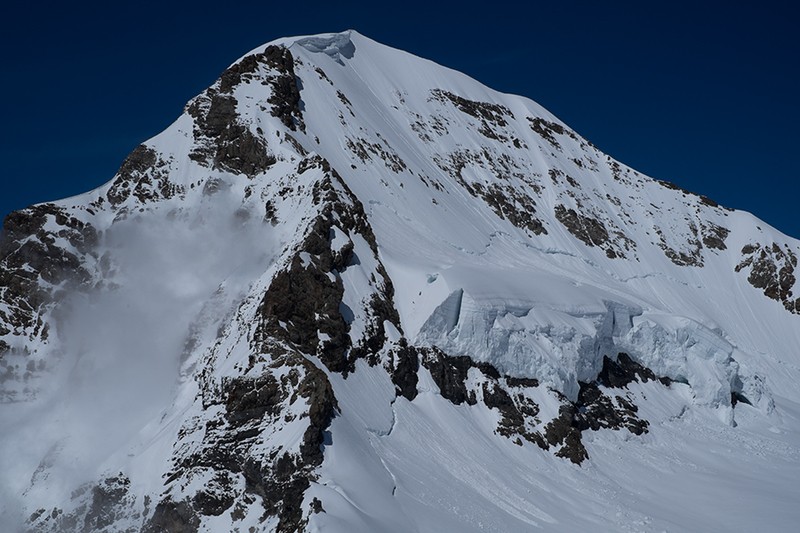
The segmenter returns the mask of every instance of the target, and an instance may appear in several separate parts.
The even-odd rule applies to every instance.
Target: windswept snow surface
[[[307,531],[796,531],[800,513],[800,305],[792,308],[793,270],[800,244],[752,216],[649,178],[606,156],[532,100],[491,90],[467,76],[350,32],[276,40],[292,54],[302,117],[276,114],[261,70],[229,88],[239,123],[275,161],[254,170],[202,164],[193,104],[173,125],[145,144],[164,163],[155,166],[175,193],[143,198],[134,194],[113,206],[107,199],[115,183],[56,204],[99,231],[98,251],[82,259],[92,275],[93,289],[70,295],[71,314],[61,321],[42,311],[52,329],[49,339],[15,330],[4,337],[12,349],[2,359],[3,369],[33,358],[46,361],[45,372],[31,372],[24,382],[3,378],[0,411],[0,525],[11,531],[41,508],[68,514],[87,502],[73,492],[102,477],[122,473],[130,478],[133,513],[102,530],[141,529],[162,494],[191,494],[210,480],[199,477],[179,491],[170,475],[176,458],[203,440],[181,429],[190,420],[198,429],[215,415],[204,388],[238,374],[251,376],[254,330],[263,294],[310,227],[319,208],[310,199],[322,172],[297,168],[300,160],[321,155],[362,205],[377,246],[377,257],[364,234],[333,226],[328,237],[333,254],[351,250],[356,260],[330,277],[342,280],[342,311],[354,346],[369,330],[369,298],[383,268],[392,282],[399,327],[386,320],[386,344],[376,355],[386,358],[390,344],[404,337],[412,344],[489,363],[505,376],[536,378],[541,385],[530,393],[545,421],[558,415],[556,392],[575,402],[582,382],[595,381],[606,357],[624,353],[673,384],[632,382],[624,392],[651,426],[643,435],[607,429],[582,433],[589,458],[578,466],[527,441],[519,444],[498,433],[498,410],[446,400],[428,369],[420,367],[416,398],[399,396],[386,368],[359,359],[346,377],[306,354],[328,377],[339,406],[324,443],[324,459],[302,500],[305,510],[316,497],[325,511],[307,514]],[[256,501],[206,517],[195,527],[201,531],[272,531],[277,525]],[[265,433],[260,446],[298,450],[303,428],[290,421]],[[466,380],[479,386],[485,377],[473,366]],[[773,277],[781,289],[765,295]],[[316,259],[300,253],[304,268]]]

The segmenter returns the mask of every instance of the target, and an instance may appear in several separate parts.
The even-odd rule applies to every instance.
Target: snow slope
[[[240,58],[167,129],[134,151],[110,183],[84,195],[14,213],[6,220],[0,258],[0,417],[6,430],[0,440],[0,523],[8,530],[79,531],[567,531],[795,531],[800,470],[800,300],[793,295],[800,243],[752,216],[642,175],[602,153],[539,105],[523,97],[497,93],[464,75],[350,32],[276,40]]]

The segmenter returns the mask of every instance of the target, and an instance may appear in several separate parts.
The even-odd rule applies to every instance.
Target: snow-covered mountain
[[[135,149],[109,183],[83,195],[18,211],[5,219],[0,255],[0,528],[4,531],[386,531],[794,531],[800,514],[800,293],[795,276],[800,244],[749,214],[647,177],[608,157],[535,102],[489,89],[469,77],[349,32],[276,40],[236,60],[168,129]]]

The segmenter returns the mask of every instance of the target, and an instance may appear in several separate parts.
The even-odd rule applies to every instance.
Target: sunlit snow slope
[[[800,496],[800,297],[795,275],[800,244],[752,216],[646,176],[608,157],[535,102],[489,89],[469,77],[350,32],[273,41],[238,60],[167,129],[133,151],[110,183],[83,195],[13,213],[5,220],[0,259],[0,530],[53,531],[796,531]]]

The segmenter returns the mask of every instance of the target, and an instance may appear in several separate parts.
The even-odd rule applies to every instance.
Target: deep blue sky
[[[642,172],[707,195],[727,206],[748,210],[792,236],[800,237],[798,161],[800,157],[800,45],[796,13],[787,2],[595,2],[550,0],[546,2],[398,2],[387,8],[382,3],[312,2],[150,2],[145,0],[129,4],[68,2],[49,6],[33,1],[3,10],[0,25],[2,131],[0,139],[0,215],[34,203],[81,193],[110,179],[128,152],[139,143],[161,131],[179,115],[186,101],[210,85],[227,65],[251,49],[276,37],[355,29],[372,38],[465,72],[497,90],[525,95],[539,102],[607,153]]]

